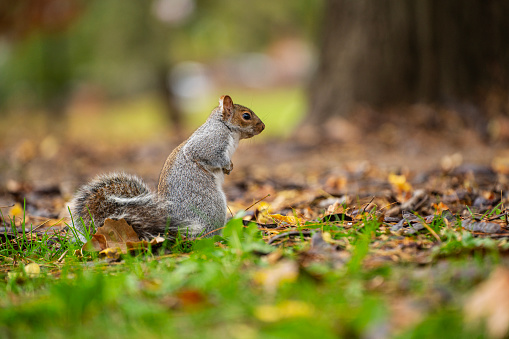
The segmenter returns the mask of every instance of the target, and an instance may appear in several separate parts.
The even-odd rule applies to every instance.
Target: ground
[[[178,140],[162,133],[160,138],[126,143],[107,142],[100,138],[86,139],[63,137],[54,131],[39,138],[36,131],[2,139],[0,170],[0,200],[3,240],[0,248],[2,285],[0,333],[10,336],[30,335],[132,337],[144,333],[163,338],[165,333],[177,333],[191,337],[316,337],[448,337],[483,336],[502,337],[508,333],[508,314],[492,311],[495,305],[509,305],[507,258],[507,191],[509,167],[503,142],[490,141],[457,118],[419,106],[409,108],[412,118],[395,114],[382,116],[361,109],[355,118],[331,120],[321,132],[304,125],[283,139],[272,137],[242,141],[233,161],[234,169],[224,182],[232,215],[247,209],[241,219],[235,218],[226,227],[222,237],[155,245],[152,254],[122,255],[96,252],[61,239],[33,238],[24,232],[38,226],[37,233],[62,231],[66,203],[78,187],[97,174],[110,171],[137,173],[155,188],[160,167]]]

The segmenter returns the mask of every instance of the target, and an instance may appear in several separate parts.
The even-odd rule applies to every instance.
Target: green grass
[[[344,266],[334,267],[326,261],[304,264],[303,253],[309,249],[308,241],[280,249],[266,244],[255,224],[244,228],[240,219],[230,221],[219,238],[195,240],[190,246],[174,247],[172,254],[158,253],[133,256],[125,255],[120,262],[110,262],[86,253],[82,258],[74,254],[79,245],[61,238],[48,245],[48,236],[32,242],[26,233],[20,234],[14,244],[0,247],[0,337],[13,338],[96,338],[184,337],[189,338],[346,338],[366,337],[374,333],[386,333],[386,337],[409,338],[458,338],[483,336],[479,329],[464,326],[461,297],[475,286],[476,282],[485,278],[498,261],[497,257],[482,256],[473,261],[468,257],[447,261],[447,267],[430,265],[423,269],[413,265],[397,265],[387,264],[370,267],[364,265],[372,243],[380,234],[381,223],[369,213],[346,234],[352,246],[351,258]],[[393,303],[408,299],[414,300],[420,313],[417,321],[396,330],[392,328],[395,316],[391,313]],[[445,233],[439,252],[444,255],[454,253],[454,248],[467,249],[481,245],[464,235],[460,238]],[[35,276],[25,272],[25,267],[32,262],[40,264],[41,273]],[[467,269],[475,272],[477,279],[457,278]],[[282,273],[281,266],[298,267],[292,276]],[[279,251],[282,258],[275,262],[268,258]],[[444,298],[437,294],[438,288],[449,296]],[[335,228],[328,224],[329,231]]]

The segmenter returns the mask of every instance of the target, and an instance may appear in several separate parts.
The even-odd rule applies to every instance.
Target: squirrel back
[[[222,96],[219,101],[219,106],[214,109],[205,123],[201,126],[169,155],[160,174],[157,192],[153,192],[137,177],[121,173],[101,176],[82,188],[71,202],[75,229],[83,233],[83,225],[80,219],[87,225],[93,220],[96,227],[101,226],[106,218],[125,219],[141,238],[150,238],[159,234],[168,234],[170,238],[178,233],[194,236],[201,235],[211,236],[226,223],[227,208],[225,195],[222,186],[225,174],[229,174],[233,168],[231,158],[238,145],[240,139],[249,138],[262,132],[266,125],[249,108],[233,103],[229,96]]]

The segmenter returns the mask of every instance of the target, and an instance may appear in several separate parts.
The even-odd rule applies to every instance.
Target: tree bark
[[[491,89],[508,89],[509,63],[509,8],[509,2],[492,0],[376,0],[328,0],[326,8],[318,67],[310,87],[310,113],[308,121],[317,124],[334,115],[347,115],[356,104],[366,104],[376,107],[405,103],[423,102],[442,103],[470,103],[479,104],[484,94]]]

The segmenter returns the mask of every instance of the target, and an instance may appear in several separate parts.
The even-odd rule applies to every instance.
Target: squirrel
[[[249,108],[234,103],[229,95],[219,98],[219,106],[214,109],[208,118],[189,138],[174,149],[165,162],[160,174],[157,192],[152,191],[139,177],[122,173],[113,173],[100,176],[84,186],[76,193],[71,203],[72,226],[81,241],[86,242],[84,227],[90,227],[92,220],[96,227],[102,226],[106,218],[117,219],[125,219],[132,227],[141,239],[150,239],[158,235],[164,235],[169,238],[174,238],[179,233],[188,237],[195,237],[200,235],[211,236],[227,222],[227,208],[226,197],[222,187],[225,174],[230,174],[233,168],[231,158],[238,145],[240,139],[250,138],[262,132],[265,126],[258,116]]]

